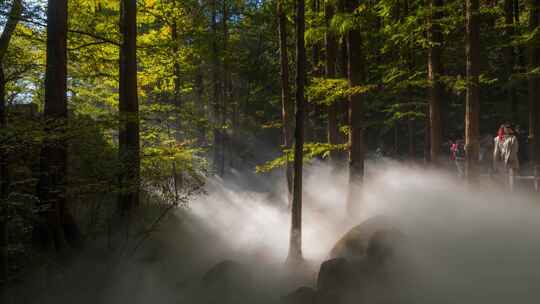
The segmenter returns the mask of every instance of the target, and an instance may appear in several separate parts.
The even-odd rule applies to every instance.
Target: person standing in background
[[[493,163],[494,175],[500,179],[507,182],[509,174],[515,175],[519,167],[519,161],[518,157],[519,145],[515,132],[509,124],[502,124],[498,131],[498,135],[494,139]]]

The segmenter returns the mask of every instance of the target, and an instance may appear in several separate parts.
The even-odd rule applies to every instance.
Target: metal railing
[[[516,183],[519,180],[532,180],[534,185],[534,191],[538,193],[540,186],[540,166],[535,166],[534,168],[533,175],[526,176],[520,175],[516,175],[514,170],[510,170],[510,172],[508,175],[508,184],[511,191],[514,191]]]

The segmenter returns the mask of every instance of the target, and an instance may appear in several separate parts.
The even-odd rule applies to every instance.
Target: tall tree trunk
[[[321,75],[322,73],[320,65],[321,45],[317,42],[316,41],[313,45],[312,51],[313,75],[317,77]],[[312,13],[316,16],[318,15],[319,9],[319,1],[325,1],[323,0],[312,0]],[[314,21],[313,26],[315,27],[319,26],[318,22],[317,21],[317,16]]]
[[[212,105],[212,119],[214,139],[213,146],[213,166],[219,176],[223,176],[222,153],[223,153],[222,149],[223,135],[221,121],[221,117],[223,109],[221,109],[220,93],[221,89],[219,56],[217,42],[218,38],[217,25],[217,5],[216,0],[212,0],[211,28],[212,34],[212,43],[211,47],[212,55],[212,84],[213,88]]]
[[[222,0],[222,8],[223,16],[222,20],[223,32],[223,71],[222,92],[220,121],[221,126],[225,126],[229,114],[228,109],[228,105],[230,101],[231,85],[230,81],[231,77],[229,66],[228,39],[228,23],[229,15],[227,3],[227,0]],[[221,138],[221,143],[220,176],[225,175],[225,165],[226,151],[231,152],[229,155],[232,155],[232,146],[227,132],[222,131]]]
[[[416,156],[416,151],[415,130],[415,120],[411,119],[410,118],[407,122],[408,140],[408,151],[409,157],[411,160],[415,160]]]
[[[67,84],[67,0],[49,0],[47,14],[47,54],[46,58],[44,115],[45,125],[45,136],[40,155],[40,173],[37,188],[37,195],[39,199],[38,215],[41,220],[34,228],[34,236],[41,247],[47,249],[53,246],[58,250],[64,249],[67,244],[76,246],[80,240],[80,232],[67,208],[66,203],[67,143],[65,136],[67,129],[67,98],[66,94]]]
[[[349,189],[347,201],[347,207],[349,211],[353,211],[354,207],[355,188],[361,186],[363,181],[364,171],[363,112],[363,100],[362,96],[357,94],[349,96],[349,114],[348,118],[350,127],[349,134]],[[364,80],[364,66],[362,48],[362,42],[360,29],[355,26],[347,32],[348,76],[349,88],[362,85]],[[347,0],[347,10],[350,14],[357,8],[358,4],[357,0]]]
[[[305,113],[306,117],[305,126],[305,139],[309,142],[319,142],[323,140],[320,132],[318,119],[319,115],[320,107],[317,103],[307,101],[305,107]],[[311,59],[311,77],[321,77],[322,75],[320,68],[320,46],[318,42],[314,42],[312,46]],[[312,0],[311,3],[312,4],[311,11],[314,15],[318,14],[318,0]],[[313,28],[318,26],[317,18],[315,18],[312,23]]]
[[[296,5],[296,66],[296,107],[294,161],[293,201],[291,211],[291,222],[290,243],[288,259],[292,261],[302,259],[302,180],[303,158],[304,132],[304,121],[305,99],[304,93],[305,75],[306,53],[304,41],[305,23],[305,5],[304,0],[297,0]]]
[[[512,37],[514,34],[514,19],[513,0],[505,0],[504,3],[505,35],[509,45],[505,47],[503,51],[505,64],[505,75],[508,83],[510,82],[514,67],[514,47],[510,44]],[[510,105],[510,109],[512,114],[512,119],[517,121],[517,113],[518,103],[516,93],[514,87],[508,87],[507,92],[508,104]]]
[[[528,92],[529,114],[529,156],[532,164],[538,165],[540,161],[540,142],[538,138],[540,135],[540,123],[538,119],[540,110],[540,106],[538,101],[539,97],[539,77],[535,74],[529,74],[528,79]],[[529,0],[530,7],[529,12],[529,32],[533,32],[540,24],[540,0]],[[528,46],[528,72],[530,73],[539,66],[540,56],[540,49],[535,45],[535,41]]]
[[[326,54],[325,63],[325,75],[327,79],[332,79],[336,77],[337,44],[337,40],[334,33],[330,28],[332,19],[335,11],[334,4],[327,0],[325,0],[325,20],[326,24],[325,43]],[[327,132],[328,142],[333,145],[341,144],[340,138],[338,120],[338,100],[335,100],[332,104],[328,106],[328,119]],[[330,154],[330,158],[333,163],[335,163],[340,160],[341,152],[334,150]]]
[[[0,282],[6,282],[8,278],[8,232],[7,228],[8,218],[7,205],[0,205]],[[0,175],[1,179],[0,184],[0,203],[6,204],[9,193],[9,185],[10,181],[9,179],[8,156],[7,152],[2,149],[0,152]],[[0,62],[0,127],[3,132],[7,126],[7,115],[5,99],[5,79],[4,70],[2,65]]]
[[[20,0],[14,0],[9,14],[8,19],[0,38],[0,128],[3,132],[7,126],[7,114],[5,98],[5,90],[6,80],[3,67],[3,63],[11,38],[22,13],[22,4]],[[7,206],[0,205],[0,282],[6,282],[8,278],[8,228],[7,230],[8,219]],[[6,203],[9,193],[9,184],[10,184],[8,163],[9,156],[6,150],[0,149],[0,200]]]
[[[137,11],[136,0],[122,0],[121,5],[121,17],[120,22],[122,38],[122,42],[120,50],[120,66],[119,99],[120,128],[119,133],[119,157],[122,163],[122,171],[120,177],[121,192],[118,199],[120,213],[125,215],[139,204],[140,155],[139,136],[139,121],[137,87],[137,71],[136,40],[137,36],[136,15]]]
[[[179,47],[178,30],[176,21],[174,21],[171,28],[171,37],[173,45],[173,49],[174,63],[173,67],[174,77],[174,98],[173,102],[176,108],[177,113],[176,116],[176,135],[175,133],[176,140],[180,140],[182,132],[182,122],[180,112],[182,104],[181,97],[181,83],[180,74],[181,74],[179,61]]]
[[[430,43],[428,58],[429,101],[430,147],[430,159],[434,164],[438,164],[441,152],[440,150],[442,141],[441,116],[442,85],[440,79],[442,72],[441,52],[442,50],[442,33],[439,23],[442,16],[441,10],[443,5],[443,0],[430,0],[430,9],[431,11],[429,23],[429,32],[428,32]]]
[[[207,99],[204,98],[204,92],[205,88],[204,84],[203,73],[201,63],[197,63],[197,69],[194,80],[194,85],[195,95],[197,107],[195,110],[199,117],[204,117],[210,120],[210,117],[208,109]],[[204,125],[197,129],[199,129],[197,133],[198,137],[198,144],[201,146],[208,146],[207,137],[207,133],[206,126]]]
[[[527,63],[526,62],[525,47],[518,45],[516,48],[517,53],[517,57],[515,61],[515,64],[519,67],[520,67],[519,71],[521,72],[525,72]],[[515,34],[522,34],[518,31],[521,27],[520,26],[520,11],[519,0],[514,0],[513,2],[514,18],[514,28]]]
[[[408,152],[410,160],[415,160],[416,156],[415,125],[415,119],[409,118],[407,122],[408,144]],[[407,63],[407,67],[408,71],[411,75],[414,71],[415,65],[414,48],[411,43],[408,43],[405,50],[405,59]],[[410,85],[408,85],[406,95],[411,107],[410,110],[411,111],[415,110],[414,96],[414,92]],[[405,0],[403,3],[403,13],[401,16],[401,22],[404,22],[405,18],[410,15],[409,6],[409,0]]]
[[[428,118],[424,121],[424,161],[426,164],[431,162],[430,145],[430,125],[429,118]],[[428,117],[430,116],[428,115],[425,116]]]
[[[4,27],[3,31],[0,37],[0,61],[4,61],[3,60],[7,52],[8,47],[12,36],[19,21],[20,17],[22,13],[22,4],[21,0],[14,0],[9,14],[7,22]]]
[[[478,177],[479,143],[479,71],[480,57],[479,24],[479,0],[466,0],[466,96],[465,133],[466,167],[466,175],[469,182],[475,181]]]
[[[289,63],[287,45],[287,23],[286,14],[283,8],[283,0],[278,0],[277,4],[278,26],[279,37],[280,59],[281,81],[282,116],[282,132],[284,149],[289,150],[292,148],[293,138],[293,120],[294,104],[291,99],[291,95],[289,81]],[[293,182],[293,163],[287,160],[286,163],[286,174],[287,186],[289,197],[289,206],[292,202]]]

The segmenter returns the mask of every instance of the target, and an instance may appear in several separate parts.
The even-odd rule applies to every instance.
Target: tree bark
[[[8,157],[7,151],[0,151],[0,175],[1,179],[0,184],[0,199],[2,200],[0,203],[5,205],[0,205],[0,282],[7,282],[8,278],[8,231],[7,227],[8,221],[8,214],[7,210],[8,208],[6,200],[9,194],[9,186],[10,182],[9,178]],[[4,131],[7,126],[7,115],[5,99],[5,77],[3,67],[0,61],[0,128]],[[2,293],[0,290],[0,296]]]
[[[540,146],[538,138],[540,135],[540,124],[538,120],[540,109],[538,100],[539,98],[539,79],[538,75],[530,74],[528,76],[528,93],[529,115],[529,158],[533,165],[537,165],[540,161]],[[540,0],[529,0],[530,9],[529,10],[529,31],[532,32],[540,25]],[[528,72],[531,73],[536,68],[538,68],[540,59],[540,49],[535,45],[535,41],[528,46]]]
[[[22,4],[20,0],[14,0],[9,14],[8,19],[0,38],[0,129],[4,130],[7,126],[7,114],[5,98],[5,90],[6,80],[3,67],[3,63],[11,38],[22,13]],[[7,230],[8,219],[7,206],[0,205],[0,282],[6,282],[8,278],[8,228]],[[9,155],[3,148],[0,152],[0,199],[5,203],[9,193],[9,187],[10,183],[8,161]]]
[[[338,41],[338,49],[339,55],[338,64],[335,69],[338,70],[338,76],[344,79],[348,79],[348,59],[347,40],[345,36],[344,36],[340,44]],[[348,98],[343,98],[338,101],[337,107],[338,129],[342,126],[342,127],[349,126],[349,103]],[[338,11],[341,13],[346,13],[346,0],[338,0]],[[348,138],[344,134],[340,132],[339,137],[341,143],[345,143],[348,142]],[[348,161],[348,152],[344,151],[343,154],[343,159]]]
[[[304,132],[304,121],[305,99],[304,93],[305,77],[306,52],[304,43],[305,21],[305,5],[304,0],[297,0],[296,5],[296,66],[296,106],[294,164],[293,199],[291,214],[291,222],[290,243],[288,259],[292,261],[302,259],[302,180],[303,158]]]
[[[35,241],[44,249],[54,248],[58,251],[63,250],[67,245],[78,246],[81,239],[80,232],[67,208],[66,202],[67,144],[66,136],[68,115],[67,110],[67,17],[67,0],[49,0],[47,14],[47,47],[45,81],[45,99],[43,116],[45,121],[45,136],[40,155],[40,172],[37,187],[37,195],[39,199],[38,208],[38,216],[41,220],[34,228]]]
[[[466,169],[466,177],[469,182],[474,182],[478,177],[479,143],[479,73],[480,57],[479,24],[479,0],[466,0],[466,93],[465,133]]]
[[[182,122],[180,112],[182,106],[181,93],[181,83],[180,74],[181,74],[179,61],[179,49],[178,44],[179,44],[177,23],[174,21],[171,28],[171,37],[173,45],[173,49],[174,63],[173,67],[174,77],[174,91],[173,102],[175,106],[177,111],[176,118],[176,140],[181,140],[182,130]]]
[[[412,118],[407,121],[408,141],[408,151],[409,157],[411,160],[415,160],[416,156],[416,151],[415,130],[415,122]]]
[[[204,92],[205,88],[204,84],[203,73],[201,63],[197,63],[197,70],[194,79],[194,84],[195,96],[197,104],[196,112],[198,116],[207,118],[211,122],[211,115],[209,115],[208,105],[204,96]],[[197,133],[198,139],[198,145],[203,146],[208,146],[207,137],[207,129],[204,125],[199,128]]]
[[[121,190],[118,201],[120,213],[125,216],[139,204],[140,166],[139,125],[139,121],[137,87],[137,68],[136,45],[137,32],[136,17],[137,9],[136,4],[136,0],[122,0],[121,5],[121,17],[120,22],[122,38],[123,38],[120,50],[120,70],[119,93],[120,126],[119,135],[119,156],[122,166],[122,171],[120,175],[120,182]]]
[[[223,133],[221,121],[222,113],[221,91],[220,70],[220,66],[217,41],[218,40],[217,23],[217,5],[216,0],[212,0],[211,30],[213,39],[211,47],[212,55],[212,74],[213,96],[212,98],[213,114],[212,120],[214,137],[213,150],[213,165],[216,172],[219,176],[223,176],[224,171],[223,142]]]
[[[355,95],[349,95],[349,112],[348,119],[350,128],[349,133],[349,189],[347,201],[347,206],[349,211],[353,211],[354,205],[355,188],[362,185],[364,173],[364,168],[363,115],[363,97],[355,93]],[[362,47],[362,39],[360,29],[355,27],[347,32],[348,76],[348,82],[350,88],[362,85],[364,80],[364,67]],[[347,0],[347,11],[352,14],[359,3],[354,0]]]
[[[320,105],[314,102],[307,101],[304,109],[306,118],[305,125],[305,139],[309,142],[320,142],[324,140],[325,134],[321,134],[319,126],[318,118],[320,115],[321,108]],[[320,45],[318,42],[314,42],[312,46],[311,53],[311,77],[321,77],[323,73],[320,68]],[[319,6],[318,4],[319,0],[312,0],[311,3],[312,4],[311,11],[314,15],[318,15]],[[316,27],[319,25],[316,19],[312,21],[311,26]]]
[[[21,0],[14,0],[9,14],[7,22],[2,33],[0,37],[0,61],[4,61],[3,60],[7,51],[11,38],[19,21],[20,17],[22,13],[22,4]]]
[[[294,105],[291,96],[289,80],[289,63],[287,45],[287,25],[286,14],[283,8],[283,0],[278,0],[277,4],[278,26],[279,37],[280,59],[281,81],[282,116],[282,132],[284,149],[289,150],[292,148],[293,140],[293,119]],[[293,163],[287,160],[286,163],[286,178],[289,197],[289,206],[292,202],[293,184]]]
[[[437,165],[440,158],[441,151],[440,150],[442,141],[441,116],[442,84],[440,80],[442,72],[442,65],[441,58],[443,37],[439,23],[442,16],[441,10],[443,4],[443,0],[430,0],[430,9],[429,30],[428,34],[430,43],[428,54],[428,70],[429,92],[429,113],[430,147],[430,158],[431,162]]]
[[[408,150],[409,158],[414,161],[416,157],[416,139],[415,141],[416,129],[415,131],[416,126],[415,119],[409,118],[407,122],[408,144]],[[405,59],[407,63],[407,68],[409,73],[412,74],[414,70],[415,66],[414,48],[410,42],[406,47],[405,54]],[[410,85],[408,85],[406,94],[410,104],[411,110],[415,110],[414,96],[414,92]],[[403,3],[403,13],[401,16],[401,22],[404,22],[405,18],[410,15],[409,6],[409,0],[405,0]]]
[[[505,34],[507,40],[509,45],[514,34],[514,17],[513,0],[505,0],[504,3]],[[514,67],[514,48],[511,44],[504,48],[503,52],[505,64],[505,71],[507,83],[509,83],[511,79]],[[517,113],[518,107],[515,89],[512,87],[508,87],[507,92],[508,103],[510,106],[510,110],[512,114],[512,119],[517,121]]]
[[[230,100],[230,74],[228,62],[228,23],[229,15],[227,3],[227,0],[222,0],[222,24],[223,46],[222,44],[223,59],[222,63],[223,67],[223,76],[221,90],[221,109],[219,118],[221,127],[226,126],[227,116],[229,115],[227,106]],[[222,129],[220,147],[221,151],[220,156],[219,171],[221,176],[225,175],[226,152],[232,148],[229,141],[228,133]]]
[[[332,79],[336,77],[337,44],[337,40],[334,33],[330,28],[332,19],[335,11],[334,4],[327,0],[325,2],[325,20],[326,24],[325,43],[326,54],[325,63],[325,75],[327,79]],[[338,121],[338,106],[339,100],[335,100],[328,107],[328,119],[327,132],[328,142],[332,145],[341,144]],[[332,150],[330,153],[330,160],[335,164],[336,162],[341,160],[341,155],[340,151]]]
[[[316,77],[321,75],[322,73],[320,65],[321,49],[320,51],[321,47],[317,42],[313,44],[312,51],[313,75]],[[323,0],[312,0],[312,8],[314,15],[318,15],[319,9],[319,1],[325,1]],[[316,22],[314,22],[313,26],[317,27],[319,24]]]

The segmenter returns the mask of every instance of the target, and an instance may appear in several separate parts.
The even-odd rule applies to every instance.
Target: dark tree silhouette
[[[122,0],[121,5],[121,17],[120,21],[122,37],[123,38],[120,51],[120,70],[119,93],[120,126],[119,135],[119,156],[122,163],[122,168],[120,176],[120,181],[121,191],[119,197],[119,207],[122,214],[126,214],[139,204],[140,149],[139,144],[139,121],[137,87],[137,72],[136,39],[137,35],[136,16],[137,11],[136,4],[136,0]]]
[[[80,239],[80,233],[67,207],[66,202],[67,142],[66,138],[68,113],[67,108],[67,22],[68,18],[67,11],[67,0],[49,0],[47,14],[47,48],[45,82],[45,99],[43,116],[45,124],[45,139],[42,146],[40,157],[40,171],[37,189],[37,195],[39,199],[38,214],[41,221],[35,224],[34,235],[37,242],[45,249],[54,247],[58,250],[63,250],[67,245],[76,246]]]
[[[466,175],[469,181],[474,181],[478,176],[479,140],[479,73],[480,65],[479,16],[479,0],[466,0],[466,103],[465,126],[466,173]]]
[[[294,162],[293,200],[291,211],[291,220],[290,243],[288,260],[297,260],[302,259],[302,182],[304,133],[304,122],[305,100],[304,92],[306,53],[304,40],[305,24],[305,5],[304,0],[297,0],[296,7],[296,73],[296,108]]]

